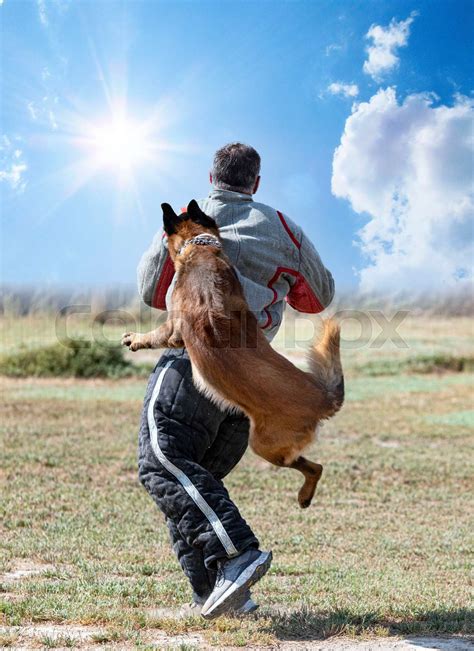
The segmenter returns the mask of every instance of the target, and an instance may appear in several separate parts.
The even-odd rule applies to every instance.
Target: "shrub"
[[[474,358],[471,356],[460,356],[445,354],[434,354],[436,355],[416,356],[411,358],[401,359],[392,359],[378,360],[360,365],[355,368],[356,373],[362,375],[376,376],[383,375],[399,375],[405,373],[430,373],[446,371],[459,372],[472,372],[474,369]]]
[[[145,370],[143,366],[135,366],[125,358],[122,347],[106,347],[95,342],[89,342],[78,339],[69,342],[67,346],[58,343],[46,347],[35,349],[22,349],[0,359],[0,374],[15,377],[26,377],[30,376],[39,377],[70,377],[87,378],[100,377],[115,378],[143,374]]]

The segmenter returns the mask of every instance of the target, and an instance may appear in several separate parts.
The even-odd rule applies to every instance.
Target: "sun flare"
[[[165,137],[164,128],[170,124],[169,115],[176,119],[176,113],[167,112],[166,107],[158,105],[142,107],[140,111],[133,111],[124,98],[113,100],[106,88],[107,106],[99,113],[73,107],[71,111],[64,113],[60,130],[55,135],[68,144],[75,153],[74,157],[55,173],[57,184],[61,189],[61,203],[76,194],[89,183],[113,183],[118,191],[115,195],[118,215],[131,214],[132,204],[143,216],[142,194],[152,178],[154,187],[163,187],[173,174],[170,170],[170,160],[173,155],[190,152],[190,146],[177,144]]]
[[[130,170],[144,164],[151,156],[153,148],[150,135],[142,125],[124,116],[114,116],[110,122],[95,126],[91,130],[88,142],[93,157],[98,167],[107,167],[119,170]]]

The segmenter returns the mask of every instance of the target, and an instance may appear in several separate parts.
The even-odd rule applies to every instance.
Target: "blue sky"
[[[134,283],[137,261],[161,225],[160,202],[167,201],[178,207],[209,192],[208,173],[214,149],[234,139],[253,144],[262,155],[262,183],[256,199],[272,205],[300,223],[312,239],[340,287],[384,288],[447,287],[472,279],[472,161],[469,146],[472,117],[473,4],[467,0],[422,1],[200,2],[41,0],[0,0],[2,31],[2,128],[0,162],[2,198],[2,279],[3,283],[88,286]],[[102,135],[115,123],[117,111],[136,138],[123,146],[133,148],[134,158]]]

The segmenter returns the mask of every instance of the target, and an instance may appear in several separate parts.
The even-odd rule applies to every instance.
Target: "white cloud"
[[[26,183],[23,177],[27,169],[27,166],[23,158],[23,152],[13,143],[11,139],[3,135],[0,139],[0,182],[9,185],[14,190],[21,192],[26,187]]]
[[[31,101],[27,103],[27,108],[29,113],[32,120],[35,121],[38,119],[38,114],[39,112],[37,107],[34,101]]]
[[[358,232],[359,244],[369,263],[360,272],[361,289],[369,291],[380,289],[444,288],[472,280],[474,199],[472,189],[473,124],[474,102],[466,97],[456,96],[453,106],[433,106],[434,95],[410,95],[402,104],[398,103],[394,87],[380,90],[368,101],[354,106],[352,114],[346,122],[340,145],[335,152],[333,162],[332,191],[334,195],[349,200],[355,212],[369,216],[369,222]]]
[[[372,39],[373,43],[367,48],[368,58],[364,63],[363,68],[364,72],[372,76],[375,80],[379,80],[383,77],[384,73],[388,72],[398,65],[399,59],[396,54],[398,49],[407,45],[410,32],[410,27],[418,12],[412,12],[406,20],[397,22],[393,18],[388,27],[373,24],[370,28],[366,35],[366,39]]]
[[[342,95],[346,97],[355,97],[358,95],[359,91],[357,84],[347,84],[340,82],[334,82],[329,85],[327,90],[334,95]]]
[[[58,124],[56,118],[56,116],[53,110],[49,110],[48,113],[48,118],[51,129],[54,130],[54,131],[58,129]]]
[[[48,126],[54,131],[58,129],[58,125],[56,111],[59,102],[59,98],[55,95],[51,96],[45,95],[41,101],[33,101],[27,102],[27,110],[33,122],[37,122],[50,125]]]
[[[41,23],[44,27],[48,27],[49,23],[45,0],[37,0],[37,5],[39,18]]]
[[[71,6],[71,0],[36,0],[39,19],[44,28],[48,28],[52,18],[53,23],[56,16],[61,15]]]
[[[344,49],[342,45],[335,43],[333,43],[326,46],[325,51],[325,56],[329,56],[334,52],[340,51]]]

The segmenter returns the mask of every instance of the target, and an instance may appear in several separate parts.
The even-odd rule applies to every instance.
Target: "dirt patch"
[[[95,628],[77,625],[38,624],[36,625],[13,627],[0,627],[0,635],[2,636],[4,645],[7,637],[11,638],[13,644],[8,644],[8,648],[17,649],[38,648],[38,644],[45,646],[53,646],[57,649],[63,647],[68,649],[72,644],[83,647],[83,643],[93,643],[95,636],[101,635],[101,630]]]
[[[177,649],[184,647],[188,649],[211,649],[211,647],[205,643],[202,636],[196,633],[192,634],[168,635],[160,631],[154,632],[150,634],[148,633],[144,636],[148,644],[154,645],[161,649],[164,648]],[[130,648],[135,648],[134,646]]]
[[[155,607],[144,610],[149,620],[168,619],[174,619],[178,620],[193,617],[199,617],[200,613],[199,608],[194,608],[190,606],[183,606],[179,608],[163,607]]]
[[[79,648],[83,651],[87,649],[96,650],[100,648],[126,649],[136,649],[135,643],[127,641],[107,641],[107,634],[100,629],[89,626],[42,624],[37,625],[14,627],[0,627],[0,644],[7,644],[1,648],[9,648],[14,650],[50,647],[57,649]],[[445,651],[474,651],[474,641],[470,638],[453,636],[448,638],[426,637],[417,637],[401,639],[388,638],[367,640],[358,640],[346,638],[335,638],[327,640],[301,641],[287,641],[268,646],[253,645],[245,647],[257,651],[267,651],[274,649],[285,651]],[[210,646],[198,633],[175,635],[169,635],[154,628],[143,633],[142,641],[161,649],[172,649],[181,648],[211,650],[216,649],[233,651],[239,648],[231,646],[220,647]]]
[[[47,572],[51,572],[56,571],[55,566],[45,563],[40,563],[27,560],[18,560],[13,562],[13,566],[11,570],[1,575],[0,576],[0,582],[6,584],[21,580],[28,577],[43,574]]]
[[[375,438],[374,443],[380,447],[391,449],[399,448],[401,444],[400,441],[394,440],[386,440],[376,439]]]
[[[89,649],[113,648],[118,649],[136,649],[136,643],[124,641],[112,641],[106,631],[95,627],[75,625],[39,624],[35,625],[12,627],[0,627],[0,648],[8,648],[18,651],[22,649],[42,648],[67,649],[72,647],[84,650]],[[168,635],[162,631],[150,629],[142,636],[147,644],[155,645],[160,649],[175,649],[184,646],[198,649],[207,648],[199,634]]]

